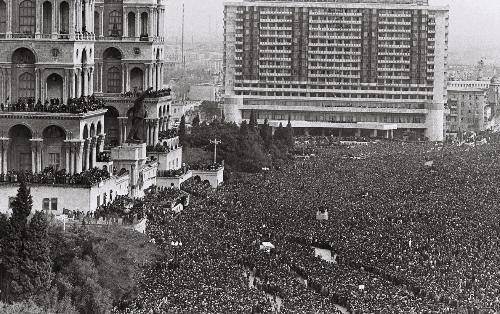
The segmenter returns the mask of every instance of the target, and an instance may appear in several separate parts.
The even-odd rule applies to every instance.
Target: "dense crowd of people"
[[[156,91],[149,91],[146,97],[149,98],[157,98],[169,96],[171,95],[171,91],[170,87],[165,89],[160,89]],[[138,97],[144,92],[140,90],[135,90],[137,91],[131,91],[120,94],[120,96],[125,97],[137,98]]]
[[[103,109],[105,108],[104,102],[92,95],[93,96],[84,96],[77,98],[70,98],[65,102],[61,99],[56,98],[48,100],[48,99],[43,102],[39,99],[36,102],[35,98],[30,97],[26,98],[19,98],[17,102],[4,105],[3,102],[0,106],[1,111],[20,112],[39,112],[62,113],[69,113],[78,114]]]
[[[174,128],[172,129],[170,129],[162,131],[159,132],[159,139],[161,140],[174,138],[174,137],[178,136],[178,130]]]
[[[30,171],[10,171],[6,174],[0,173],[0,182],[18,182],[21,177],[28,183],[43,184],[65,184],[87,186],[92,186],[100,182],[110,178],[110,173],[105,169],[94,168],[75,174],[68,174],[65,169],[59,170],[52,167],[48,167],[38,173],[34,173]]]
[[[500,146],[496,144],[465,146],[424,143],[385,142],[362,145],[341,145],[325,140],[323,145],[316,145],[311,158],[294,160],[276,169],[255,174],[238,175],[215,191],[191,179],[182,188],[192,194],[190,206],[180,214],[165,213],[160,209],[148,216],[148,234],[168,252],[155,266],[144,272],[140,294],[131,311],[144,313],[168,311],[179,313],[271,313],[280,302],[280,313],[334,313],[338,311],[357,313],[495,313],[500,311],[500,236],[497,183],[500,179]],[[337,257],[334,263],[315,257],[313,246],[330,249]],[[329,220],[316,220],[317,210],[329,212]],[[273,249],[262,250],[262,242],[272,243]]]

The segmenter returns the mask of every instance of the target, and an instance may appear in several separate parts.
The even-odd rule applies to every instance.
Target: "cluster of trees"
[[[221,142],[217,147],[217,162],[224,160],[227,170],[231,170],[247,172],[257,172],[266,167],[271,167],[274,163],[287,158],[289,150],[293,147],[294,144],[292,127],[289,119],[287,126],[280,125],[276,128],[271,127],[266,119],[262,125],[259,125],[253,112],[251,112],[249,121],[243,121],[239,127],[237,124],[225,122],[224,116],[218,121],[214,121],[209,124],[199,122],[199,118],[194,118],[190,134],[186,133],[185,120],[184,116],[181,119],[179,130],[180,141],[184,145],[190,147],[203,148],[210,151],[214,151],[214,146],[210,141],[216,139]]]
[[[131,253],[116,241],[131,241],[126,234],[117,235],[113,241],[112,235],[96,236],[83,226],[66,232],[55,226],[51,225],[45,213],[38,211],[32,214],[32,198],[25,180],[21,180],[17,195],[12,204],[12,213],[10,217],[0,214],[0,313],[109,313],[114,309],[125,308],[130,300],[134,298],[136,291],[136,279],[140,270],[136,262],[137,258],[130,258]]]

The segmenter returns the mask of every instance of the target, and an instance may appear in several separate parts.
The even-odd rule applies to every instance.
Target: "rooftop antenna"
[[[210,41],[211,36],[212,32],[211,27],[211,15],[209,15],[209,21],[208,34],[208,38],[206,38]]]
[[[182,30],[181,47],[181,60],[183,65],[183,69],[185,72],[185,65],[184,48],[184,14],[185,10],[184,8],[184,4],[183,2],[182,9]]]

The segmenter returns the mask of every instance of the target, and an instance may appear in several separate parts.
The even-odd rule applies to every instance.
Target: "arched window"
[[[0,33],[6,33],[6,3],[2,0],[0,0]]]
[[[52,5],[49,1],[45,1],[42,6],[43,16],[43,26],[42,33],[45,34],[51,34],[52,32]]]
[[[144,11],[141,15],[141,36],[148,36],[148,14],[145,12]]]
[[[136,33],[135,26],[136,20],[135,13],[131,12],[129,13],[128,14],[128,19],[127,17],[128,23],[128,36],[131,37],[136,37],[135,31]]]
[[[110,67],[107,74],[108,88],[108,93],[120,93],[121,91],[121,72],[119,68],[117,67]]]
[[[109,23],[108,36],[117,37],[121,36],[122,32],[122,14],[120,14],[120,12],[115,10],[115,11],[110,12],[109,17]]]
[[[96,10],[94,13],[94,33],[98,35],[100,35],[101,34],[100,29],[100,15]]]
[[[68,34],[69,32],[69,6],[68,2],[65,1],[60,4],[60,33],[63,34]]]
[[[19,76],[19,97],[24,97],[28,98],[36,96],[35,95],[35,78],[33,74],[29,73],[25,73]]]
[[[35,15],[36,11],[34,2],[29,0],[25,0],[19,4],[19,33],[26,34],[35,34],[35,27],[36,19]]]

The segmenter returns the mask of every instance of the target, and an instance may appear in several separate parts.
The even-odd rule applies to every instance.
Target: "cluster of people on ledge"
[[[43,103],[39,98],[36,102],[34,98],[30,97],[26,98],[19,98],[17,102],[5,105],[1,102],[0,106],[0,110],[4,112],[38,112],[61,113],[66,113],[79,114],[102,109],[105,107],[104,102],[92,95],[93,96],[84,96],[77,98],[68,98],[65,104],[62,99],[58,98],[47,100]]]
[[[170,87],[165,89],[161,89],[156,91],[151,91],[147,94],[146,98],[157,98],[169,96],[171,95],[171,91]],[[142,91],[131,91],[124,93],[120,94],[121,97],[128,97],[135,98],[139,97],[142,93]]]
[[[174,137],[178,136],[178,130],[175,128],[171,129],[169,129],[164,131],[160,131],[159,134],[159,139],[161,140],[174,138]]]
[[[341,305],[351,313],[498,313],[500,309],[500,239],[497,183],[500,179],[500,145],[480,145],[473,147],[425,143],[382,142],[364,145],[317,147],[315,157],[283,164],[277,169],[257,174],[240,175],[213,192],[192,180],[181,188],[192,194],[189,207],[173,219],[159,208],[156,215],[149,215],[147,232],[167,254],[161,262],[145,272],[141,292],[134,308],[136,313],[165,312],[194,312],[267,313],[271,311],[268,295],[280,300],[282,313],[337,313],[336,306]],[[315,256],[312,244],[325,243],[336,257],[332,263]],[[316,220],[317,210],[329,210],[329,220]],[[259,248],[263,242],[270,242],[275,248],[267,252]],[[253,274],[254,279],[243,276],[244,272]],[[429,160],[434,161],[432,168],[427,164]]]
[[[42,184],[64,184],[88,186],[92,186],[102,181],[110,178],[110,173],[105,169],[94,168],[77,174],[68,174],[65,169],[57,170],[52,167],[48,167],[39,173],[33,173],[30,171],[10,171],[6,174],[0,174],[0,182],[17,182],[22,179],[29,183]]]

